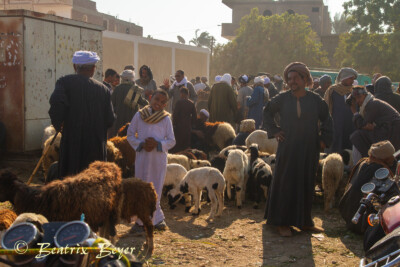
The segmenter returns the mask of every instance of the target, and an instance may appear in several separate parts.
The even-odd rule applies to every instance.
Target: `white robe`
[[[160,200],[166,172],[168,150],[175,146],[176,143],[171,120],[169,116],[164,117],[162,120],[155,124],[150,124],[143,121],[138,111],[133,118],[127,132],[127,140],[136,152],[135,169],[135,177],[139,178],[147,182],[153,182],[155,188],[157,193],[157,208],[153,217],[153,224],[155,225],[161,222],[165,218],[160,206]],[[148,137],[153,137],[156,141],[161,143],[162,147],[162,152],[158,152],[156,147],[151,152],[147,152],[143,149],[139,152],[136,151],[140,144]],[[138,219],[138,224],[142,224]],[[135,135],[137,132],[137,138]]]

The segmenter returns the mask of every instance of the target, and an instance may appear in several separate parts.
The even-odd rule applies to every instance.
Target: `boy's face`
[[[155,111],[160,111],[164,109],[165,108],[168,101],[166,96],[160,93],[157,93],[152,97],[150,102],[151,108]]]

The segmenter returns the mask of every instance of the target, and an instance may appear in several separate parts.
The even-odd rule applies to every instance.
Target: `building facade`
[[[139,36],[143,36],[143,28],[133,23],[121,20],[113,16],[102,13],[97,11],[96,3],[89,0],[0,0],[0,10],[8,10],[23,9],[62,17],[97,25],[104,27],[105,30],[122,33]]]
[[[232,9],[232,23],[222,23],[222,36],[231,40],[236,36],[236,30],[239,28],[241,19],[250,12],[253,8],[258,8],[261,15],[268,16],[276,14],[281,14],[287,12],[291,14],[297,13],[303,15],[307,15],[311,24],[312,29],[320,36],[330,35],[332,31],[332,25],[327,5],[325,7],[323,0],[281,0],[277,1],[271,0],[222,0],[223,3]]]

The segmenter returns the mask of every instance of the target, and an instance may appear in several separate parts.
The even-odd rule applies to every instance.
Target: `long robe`
[[[62,77],[56,82],[55,89],[50,98],[50,107],[49,114],[53,125],[57,131],[60,131],[62,126],[62,136],[60,148],[59,169],[59,176],[62,177],[78,173],[87,168],[90,163],[97,160],[106,161],[106,152],[107,130],[112,124],[114,120],[114,114],[111,102],[110,90],[103,84],[93,79],[82,75],[75,74]]]
[[[351,141],[364,158],[368,155],[368,151],[371,145],[380,141],[389,140],[397,151],[400,149],[400,114],[389,104],[379,99],[373,98],[366,105],[364,111],[364,117],[359,114],[356,114],[353,119],[354,124],[357,129],[350,137]],[[374,129],[370,131],[362,129],[367,123],[374,123],[375,125]]]
[[[259,129],[262,123],[263,114],[264,100],[264,89],[262,86],[258,86],[256,87],[255,87],[251,96],[247,100],[247,106],[249,107],[248,118],[250,119],[254,119],[255,121],[255,129]]]
[[[171,106],[171,110],[173,113],[176,104],[180,99],[180,90],[182,87],[186,87],[189,91],[189,99],[196,103],[198,97],[196,91],[195,91],[193,86],[192,83],[188,82],[179,86],[175,85],[168,91],[170,99],[169,101],[172,103]]]
[[[299,99],[301,110],[301,114],[298,118],[297,109],[297,98],[293,96],[292,91],[286,91],[274,97],[268,104],[264,111],[264,127],[267,130],[269,138],[273,138],[276,133],[283,131],[285,138],[284,142],[279,142],[276,157],[276,164],[272,182],[269,191],[268,202],[266,208],[265,216],[268,225],[287,226],[295,226],[300,228],[304,226],[313,226],[313,222],[311,216],[311,210],[317,166],[319,157],[320,145],[320,139],[327,145],[330,145],[332,134],[332,122],[327,105],[320,96],[312,92],[306,92],[306,95]],[[280,114],[280,127],[275,122],[274,117],[276,113]],[[320,121],[320,130],[317,122]]]
[[[234,121],[237,110],[237,106],[236,97],[233,90],[231,86],[224,82],[219,82],[214,84],[211,90],[210,95],[208,101],[208,109],[210,114],[209,121],[212,122],[228,122],[234,127],[235,122]]]
[[[194,104],[191,100],[185,99],[180,99],[176,104],[173,115],[173,126],[176,140],[176,144],[171,151],[173,153],[179,152],[188,148],[190,148],[191,144],[191,134],[192,126],[196,121],[197,116],[196,109]]]
[[[175,139],[171,120],[169,116],[167,116],[157,123],[151,124],[144,122],[141,118],[138,111],[133,118],[128,129],[127,139],[131,146],[136,150],[135,169],[135,177],[137,177],[144,181],[153,183],[157,193],[157,203],[156,208],[157,208],[153,217],[153,224],[155,225],[161,222],[165,218],[160,206],[160,200],[166,172],[167,164],[167,156],[168,150],[172,148],[175,144]],[[143,149],[141,151],[137,151],[138,147],[147,137],[152,137],[161,144],[161,152],[156,148],[149,152],[148,152]]]
[[[131,121],[133,117],[140,107],[146,106],[149,102],[141,95],[138,99],[136,107],[132,109],[132,107],[125,104],[124,102],[125,98],[133,84],[134,83],[124,83],[117,86],[114,90],[111,96],[111,99],[116,116],[116,119],[114,123],[109,132],[110,136],[108,137],[114,137],[122,126]],[[134,100],[136,96],[136,92],[134,92],[132,96],[132,100]]]
[[[332,116],[334,128],[333,131],[333,139],[331,147],[328,150],[329,153],[339,153],[345,149],[352,149],[352,145],[350,139],[350,135],[353,133],[355,129],[352,122],[352,113],[350,108],[345,102],[345,96],[340,96],[337,92],[333,91],[331,96],[332,102]]]

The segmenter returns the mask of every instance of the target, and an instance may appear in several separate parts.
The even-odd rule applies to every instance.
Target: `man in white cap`
[[[89,164],[96,160],[107,161],[106,154],[107,130],[112,124],[114,120],[114,114],[111,99],[110,91],[106,86],[92,78],[95,71],[95,65],[100,59],[95,52],[87,51],[78,51],[74,53],[72,61],[76,74],[64,76],[57,80],[55,89],[50,98],[50,107],[49,114],[53,125],[57,132],[62,131],[62,136],[60,148],[59,165],[59,177],[64,177],[78,173],[87,168]]]
[[[117,135],[118,131],[122,126],[131,121],[136,112],[140,109],[138,108],[148,105],[148,102],[143,96],[144,89],[136,85],[134,81],[135,77],[135,72],[131,70],[124,70],[121,74],[121,84],[116,87],[112,93],[111,98],[114,110],[117,118],[114,123],[109,132],[109,138]]]

